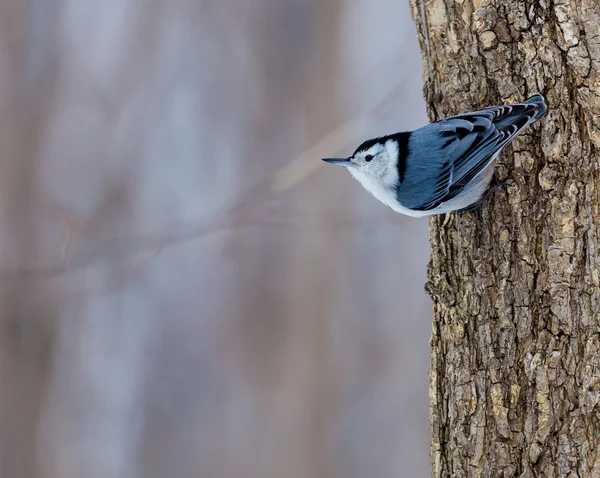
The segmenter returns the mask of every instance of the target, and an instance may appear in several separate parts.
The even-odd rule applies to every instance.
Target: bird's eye
[[[370,154],[366,156],[365,157],[365,161],[368,162],[372,161],[374,158],[375,157],[371,154]]]

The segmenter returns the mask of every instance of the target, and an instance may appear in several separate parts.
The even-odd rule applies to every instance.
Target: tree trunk
[[[596,0],[410,0],[424,58],[425,94],[431,120],[486,106],[523,100],[536,91],[544,94],[550,113],[515,141],[499,158],[495,175],[506,182],[478,212],[434,217],[430,223],[431,256],[427,288],[434,301],[430,387],[432,436],[431,457],[434,477],[600,477],[600,2]]]

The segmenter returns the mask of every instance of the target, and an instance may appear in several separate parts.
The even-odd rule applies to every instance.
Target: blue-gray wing
[[[459,195],[471,181],[491,163],[504,147],[512,141],[526,126],[540,118],[546,113],[546,106],[541,95],[535,95],[524,103],[488,108],[447,118],[415,131],[412,136],[413,144],[408,146],[411,151],[411,181],[398,189],[398,200],[412,209],[425,211],[433,209]]]

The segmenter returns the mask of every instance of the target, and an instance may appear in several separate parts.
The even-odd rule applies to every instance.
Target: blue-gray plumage
[[[494,161],[500,153],[525,127],[543,117],[547,110],[543,97],[537,93],[523,103],[488,108],[447,118],[410,132],[397,133],[364,141],[349,158],[325,158],[327,162],[346,166],[352,175],[370,192],[378,199],[398,212],[412,216],[424,216],[471,208],[479,204],[489,188],[493,175]]]

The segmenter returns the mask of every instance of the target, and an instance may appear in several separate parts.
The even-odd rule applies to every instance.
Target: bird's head
[[[397,169],[399,150],[399,144],[397,139],[390,137],[382,137],[368,140],[361,144],[351,156],[347,158],[324,158],[323,161],[348,168],[351,174],[356,177],[367,177],[371,179],[379,179],[383,181],[391,173],[389,172]]]

